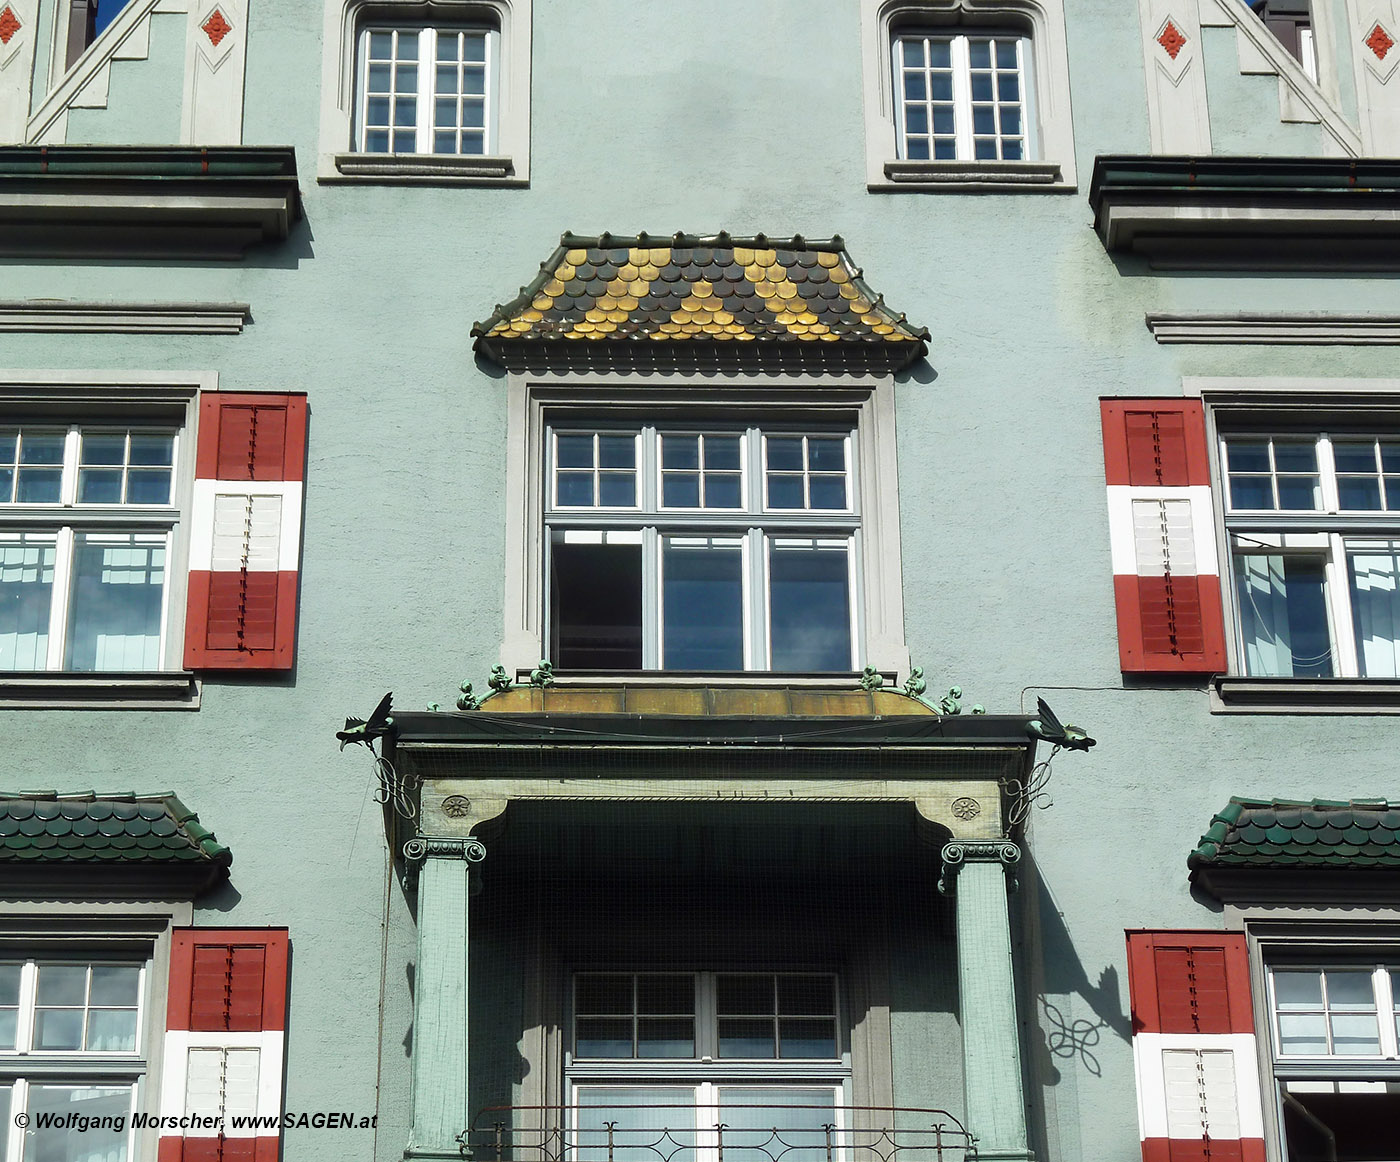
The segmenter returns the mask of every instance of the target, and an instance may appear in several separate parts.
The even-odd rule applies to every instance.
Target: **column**
[[[411,1131],[404,1158],[462,1161],[470,1119],[468,1104],[468,909],[470,864],[484,860],[486,850],[479,840],[468,838],[416,838],[403,845],[406,859],[420,864],[417,897],[417,950],[412,1051]]]
[[[1007,893],[1007,871],[1020,859],[1020,849],[1010,841],[950,841],[942,850],[944,873],[939,889],[956,893],[957,947],[965,1093],[965,1126],[975,1138],[975,1152],[969,1156],[981,1162],[1030,1162],[1034,1154],[1028,1149],[1020,1056],[1019,1025],[1014,986]]]

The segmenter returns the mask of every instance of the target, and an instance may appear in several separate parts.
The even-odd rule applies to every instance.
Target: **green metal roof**
[[[1316,869],[1400,869],[1400,804],[1385,800],[1313,801],[1260,800],[1232,797],[1228,805],[1213,817],[1211,825],[1187,860],[1189,868]]]
[[[105,861],[127,865],[196,864],[225,869],[232,863],[232,854],[172,792],[139,795],[131,792],[100,795],[92,791],[63,794],[51,791],[14,793],[0,791],[0,864],[21,861],[67,863]]]

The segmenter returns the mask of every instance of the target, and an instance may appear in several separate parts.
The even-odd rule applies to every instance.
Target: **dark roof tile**
[[[1400,805],[1381,800],[1327,801],[1300,802],[1251,800],[1236,797],[1218,814],[1187,861],[1192,869],[1220,866],[1264,868],[1300,867],[1339,868],[1371,867],[1400,868]]]
[[[93,792],[61,795],[55,792],[19,793],[0,792],[0,860],[56,860],[70,863],[95,859],[147,863],[200,861],[219,869],[228,868],[232,855],[201,823],[173,794],[140,795],[130,794],[101,796]]]

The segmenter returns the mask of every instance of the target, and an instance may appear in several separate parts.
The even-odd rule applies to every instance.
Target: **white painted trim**
[[[1172,487],[1107,485],[1112,568],[1115,575],[1161,576],[1157,570],[1143,571],[1137,558],[1132,511],[1133,500],[1188,500],[1191,505],[1192,528],[1195,565],[1192,575],[1205,576],[1218,576],[1219,565],[1215,535],[1211,488],[1207,485]]]
[[[238,334],[252,315],[247,303],[109,303],[45,299],[0,301],[0,332],[40,333],[175,334]]]
[[[908,190],[960,192],[973,188],[984,191],[1007,192],[1058,190],[1073,191],[1076,181],[1067,48],[1063,0],[859,0],[867,189],[886,192]],[[897,179],[886,172],[886,164],[897,161],[891,46],[896,29],[975,25],[980,21],[984,27],[1016,29],[1028,34],[1032,45],[1033,109],[1039,162],[1058,164],[1060,175],[1054,184],[1013,179],[951,182],[936,179],[920,180],[901,168]]]
[[[1170,1034],[1138,1032],[1133,1037],[1134,1066],[1137,1083],[1140,1140],[1169,1138],[1162,1056],[1163,1050],[1229,1051],[1233,1056],[1240,1134],[1240,1139],[1263,1138],[1263,1119],[1256,1035],[1252,1033],[1226,1034]]]
[[[356,75],[357,28],[393,10],[394,4],[369,0],[324,0],[320,135],[317,170],[318,182],[350,181],[417,184],[440,182],[449,184],[528,185],[530,174],[532,0],[434,0],[427,6],[432,23],[479,23],[494,27],[499,33],[495,158],[466,160],[495,162],[477,174],[465,167],[452,168],[450,175],[420,172],[432,159],[426,155],[373,155],[386,164],[381,167],[359,162],[370,155],[351,153]],[[421,5],[413,10],[413,19],[423,19]],[[404,165],[413,167],[413,173],[401,172]]]
[[[205,146],[242,144],[249,0],[191,0],[188,13],[184,62],[184,83],[181,113],[180,143]],[[219,10],[230,29],[216,46],[203,27],[212,17]]]
[[[39,0],[6,0],[0,11],[8,4],[20,24],[7,45],[0,45],[0,144],[22,144],[25,140],[36,54],[40,13]]]
[[[1206,77],[1201,35],[1195,3],[1190,0],[1138,0],[1151,153],[1162,155],[1209,155],[1212,151]],[[1185,39],[1175,58],[1166,52],[1159,40],[1169,19]]]
[[[1314,311],[1309,312],[1155,313],[1148,312],[1144,321],[1158,343],[1317,345],[1400,345],[1400,315],[1379,313],[1339,313]]]
[[[198,1048],[235,1049],[253,1049],[259,1052],[258,1086],[256,1116],[280,1115],[282,1106],[282,1067],[286,1033],[281,1030],[252,1031],[248,1032],[166,1030],[164,1037],[164,1062],[159,1100],[159,1112],[161,1117],[183,1117],[186,1112],[189,1051]],[[225,1124],[220,1132],[230,1138],[248,1138],[277,1134],[277,1130],[262,1130]],[[181,1136],[210,1137],[213,1133],[194,1131]]]
[[[275,569],[250,564],[250,571],[296,571],[298,564],[301,530],[302,497],[304,485],[302,481],[230,482],[197,478],[193,484],[190,511],[190,532],[189,571],[213,570],[213,552],[215,501],[217,496],[260,497],[276,496],[282,499],[277,561]]]

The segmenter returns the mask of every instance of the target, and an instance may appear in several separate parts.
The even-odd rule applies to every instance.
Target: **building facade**
[[[8,742],[0,819],[0,1143],[2,1162],[466,1158],[550,1162],[1013,1162],[1096,1159],[1380,1162],[1400,1153],[1400,788],[1390,771],[1400,679],[1400,5],[1394,0],[902,0],[624,5],[603,0],[0,0],[0,701]]]

